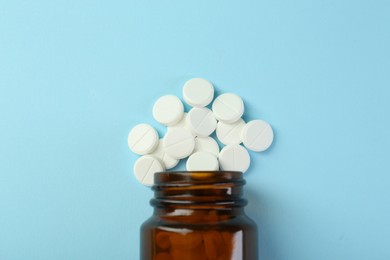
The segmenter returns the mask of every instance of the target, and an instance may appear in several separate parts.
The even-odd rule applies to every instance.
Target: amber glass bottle
[[[152,188],[155,194],[150,204],[154,207],[154,214],[141,226],[141,260],[258,260],[257,228],[255,223],[244,214],[244,207],[248,202],[242,197],[245,181],[240,172],[218,171],[214,172],[164,172],[155,174],[155,184]]]

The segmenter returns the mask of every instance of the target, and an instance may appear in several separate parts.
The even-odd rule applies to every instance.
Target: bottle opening
[[[161,172],[155,174],[155,183],[152,188],[156,196],[151,200],[151,204],[155,207],[184,206],[194,208],[218,208],[241,207],[245,206],[247,202],[244,198],[242,198],[245,181],[241,172],[229,171],[183,171],[179,172]]]
[[[154,175],[154,184],[153,188],[154,190],[165,187],[169,187],[178,186],[176,187],[184,186],[205,185],[203,184],[217,185],[228,184],[226,183],[234,184],[238,186],[241,186],[245,184],[245,180],[243,178],[243,173],[236,171],[174,171],[170,172],[159,172]]]

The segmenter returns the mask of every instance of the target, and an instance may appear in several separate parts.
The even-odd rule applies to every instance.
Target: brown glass
[[[155,174],[155,184],[152,188],[155,195],[150,204],[154,207],[154,214],[141,226],[141,260],[258,260],[257,228],[255,223],[245,215],[244,207],[248,202],[242,197],[245,181],[240,172],[218,171],[214,172],[164,172]]]

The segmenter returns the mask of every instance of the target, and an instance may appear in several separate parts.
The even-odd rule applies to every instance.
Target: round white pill
[[[195,144],[194,136],[190,132],[184,128],[173,128],[169,131],[168,131],[163,139],[163,145],[165,153],[173,158],[177,159],[181,159],[189,156],[192,152],[194,148]]]
[[[147,186],[152,186],[154,182],[154,173],[164,171],[164,168],[160,161],[156,158],[152,156],[146,155],[141,157],[135,162],[134,167],[134,173],[137,180],[141,183]]]
[[[196,136],[196,134],[191,131],[190,130],[187,126],[187,113],[184,113],[183,118],[176,124],[172,126],[169,126],[167,127],[167,131],[169,131],[173,128],[183,128],[190,132],[195,138]]]
[[[186,169],[189,171],[216,171],[219,169],[219,165],[218,160],[216,156],[210,153],[206,152],[196,152],[189,157],[186,163]]]
[[[160,139],[159,143],[156,149],[151,155],[158,159],[164,164],[165,168],[165,169],[169,169],[173,168],[178,164],[179,160],[173,158],[166,153],[164,148],[163,145],[163,141],[164,140]]]
[[[214,88],[212,84],[208,81],[204,79],[200,78],[194,78],[189,80],[184,84],[183,91],[183,97],[186,102],[190,105],[194,107],[204,107],[211,103],[212,100],[214,96]]]
[[[164,125],[168,126],[173,125],[177,123],[182,119],[184,112],[184,108],[183,104],[179,98],[173,95],[167,95],[160,97],[155,103],[153,107],[153,116],[156,121]]]
[[[193,153],[202,151],[203,152],[207,152],[212,154],[218,157],[219,153],[219,146],[217,142],[211,137],[196,137],[195,140],[195,147]]]
[[[184,113],[181,120],[175,124],[168,127],[168,130],[172,128],[184,128],[186,127],[186,123],[187,113]]]
[[[156,130],[151,126],[147,124],[139,124],[132,128],[133,129],[129,132],[128,139],[128,145],[131,150],[135,153],[141,155],[147,154],[153,152],[157,146],[158,144],[158,134]]]
[[[219,156],[219,160],[220,166],[222,170],[231,171],[235,171],[246,172],[250,165],[250,157],[248,152],[243,146],[239,145],[229,145],[224,147],[221,151]]]
[[[233,123],[240,119],[244,112],[244,104],[242,99],[237,95],[231,93],[227,93],[221,95],[217,97],[213,103],[212,108],[214,114],[217,119],[226,123]]]
[[[188,112],[187,119],[187,125],[188,129],[196,135],[201,137],[205,137],[208,136],[216,129],[217,121],[214,115],[210,109],[206,108],[193,108]]]
[[[245,147],[251,150],[258,152],[264,151],[269,148],[273,141],[274,136],[273,131],[270,125],[266,122],[262,120],[254,120],[247,123],[243,129],[242,133],[242,137],[243,143]]]
[[[221,121],[218,122],[216,130],[216,135],[220,142],[226,145],[240,144],[242,141],[242,131],[245,125],[245,124],[244,120],[240,118],[237,122],[230,124],[225,123]]]

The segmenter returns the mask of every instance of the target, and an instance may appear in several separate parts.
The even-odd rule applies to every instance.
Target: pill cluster
[[[238,95],[231,93],[220,94],[211,105],[211,109],[207,107],[214,100],[214,86],[208,81],[201,78],[193,78],[185,83],[183,89],[183,97],[186,103],[193,107],[185,114],[183,102],[175,95],[166,95],[159,98],[153,106],[153,116],[156,121],[163,125],[167,126],[167,134],[160,140],[156,130],[148,124],[140,124],[135,126],[128,135],[128,146],[135,153],[142,156],[134,164],[134,173],[138,181],[147,186],[152,186],[154,173],[174,168],[180,160],[188,157],[185,168],[189,171],[211,171],[224,170],[245,172],[249,168],[250,162],[250,157],[247,149],[258,152],[268,149],[273,140],[273,131],[270,125],[262,120],[253,120],[246,123],[242,118],[244,111],[244,102]],[[225,146],[220,150],[217,142],[210,135],[215,131],[217,139]]]

